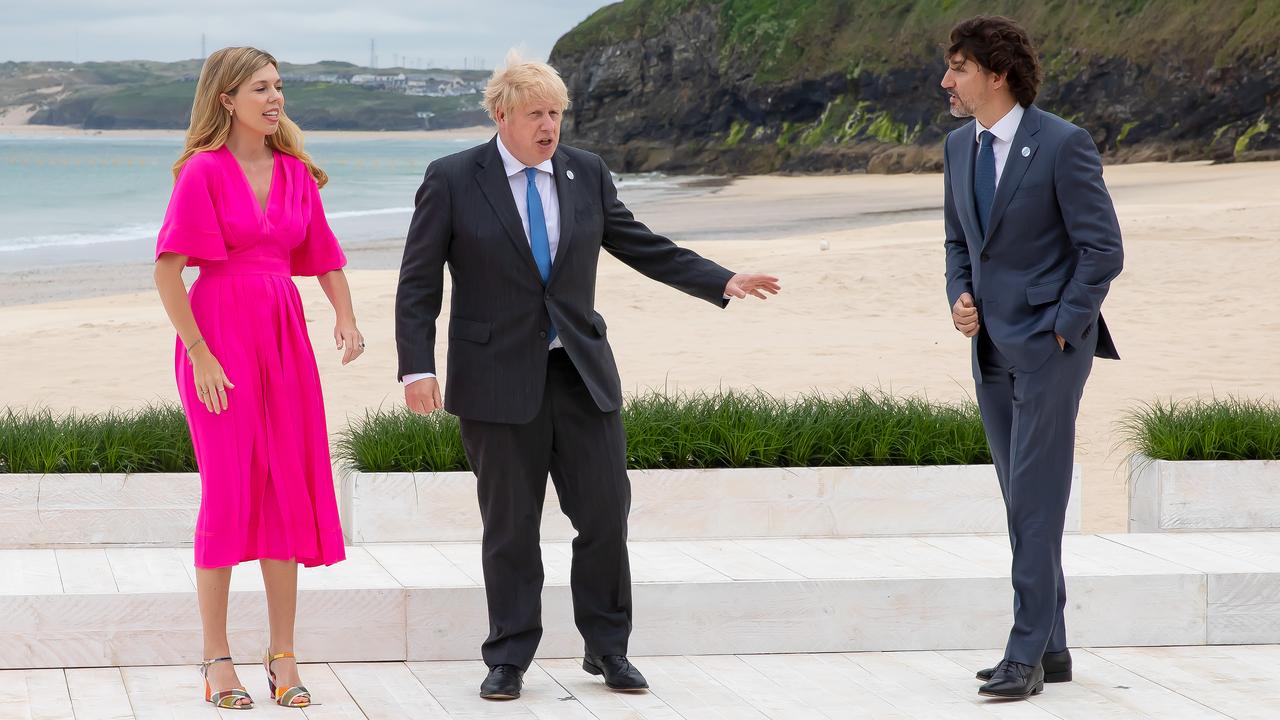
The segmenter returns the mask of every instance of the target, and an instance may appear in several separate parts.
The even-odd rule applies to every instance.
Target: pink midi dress
[[[202,484],[202,496],[194,538],[196,568],[223,567],[254,559],[292,560],[308,566],[333,564],[344,559],[345,553],[335,494],[320,380],[298,290],[290,276],[316,276],[345,266],[345,257],[326,221],[316,182],[300,159],[275,151],[269,198],[264,212],[236,158],[225,147],[193,155],[180,170],[158,238],[156,257],[168,252],[189,256],[187,264],[201,269],[189,292],[190,303],[202,337],[234,386],[227,390],[228,409],[215,415],[200,401],[181,339],[175,349],[175,370],[179,393],[188,421]]]

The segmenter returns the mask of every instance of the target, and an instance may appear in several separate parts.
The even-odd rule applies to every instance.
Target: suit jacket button
[[[980,259],[985,262],[985,261],[989,261],[989,254],[984,252],[980,255]]]
[[[543,339],[547,338],[547,334],[544,330],[539,332],[539,337]]]
[[[1082,338],[1087,338],[1092,330],[1092,325],[1088,325],[1082,333]]]

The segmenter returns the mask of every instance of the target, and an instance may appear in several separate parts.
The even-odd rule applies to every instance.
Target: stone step
[[[878,538],[721,540],[631,543],[635,614],[632,654],[680,655],[988,648],[1002,646],[1011,619],[1007,538],[998,534]],[[1280,533],[1185,533],[1180,535],[1068,535],[1063,546],[1069,588],[1068,633],[1072,643],[1098,647],[1280,642]],[[193,663],[199,658],[200,630],[190,549],[106,548],[0,550],[0,668],[73,667]],[[353,545],[346,563],[301,572],[297,651],[313,662],[475,659],[487,627],[478,543]],[[540,655],[565,658],[582,652],[573,624],[568,581],[571,549],[567,543],[545,543],[544,635]],[[247,565],[233,572],[230,621],[233,654],[247,660],[262,652],[266,613],[259,571]]]

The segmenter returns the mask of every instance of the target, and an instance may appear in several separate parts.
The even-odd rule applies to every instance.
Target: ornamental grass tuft
[[[0,409],[0,473],[166,473],[195,472],[196,465],[186,420],[181,409],[174,405],[151,405],[139,409],[119,410],[96,414],[73,413],[58,415],[47,409]]]
[[[863,391],[837,396],[810,394],[784,400],[759,392],[726,391],[670,394],[652,391],[630,398],[621,413],[627,433],[627,465],[633,469],[663,469],[886,465],[951,465],[991,463],[990,455],[977,409],[973,404],[935,404],[921,398],[899,398],[885,393]],[[342,464],[362,472],[437,472],[469,469],[462,446],[456,418],[440,413],[421,418],[401,409],[368,411],[340,433],[335,454]]]
[[[1228,398],[1224,400],[1198,398],[1184,401],[1158,400],[1134,409],[1122,422],[1123,437],[1139,453],[1155,460],[1180,461],[1219,460],[1280,460],[1280,406],[1273,402],[1255,399]]]

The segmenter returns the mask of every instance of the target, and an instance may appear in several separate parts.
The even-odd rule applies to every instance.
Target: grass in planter
[[[115,411],[99,414],[71,414],[55,416],[49,409],[24,410],[4,409],[0,414],[0,473],[125,473],[148,472],[194,472],[196,467],[186,419],[178,406],[156,405],[133,410]]]
[[[338,435],[334,455],[340,464],[366,472],[429,471],[434,472],[464,471],[469,469],[460,437],[458,418],[441,411],[427,416],[416,415],[403,406],[395,410],[367,410],[362,418],[350,422]]]
[[[622,413],[628,436],[627,463],[632,469],[664,469],[878,465],[941,465],[990,463],[990,454],[975,405],[938,405],[919,398],[898,398],[882,393],[859,392],[841,396],[804,395],[787,401],[761,393],[727,392],[686,394],[646,393],[629,399]],[[345,464],[365,472],[468,470],[455,418],[437,413],[424,418],[399,410],[369,412],[341,433],[336,456]]]
[[[1179,461],[1218,460],[1280,460],[1280,404],[1259,400],[1231,398],[1225,400],[1201,399],[1182,401],[1157,401],[1133,410],[1123,422],[1125,437],[1140,453],[1156,460]]]

